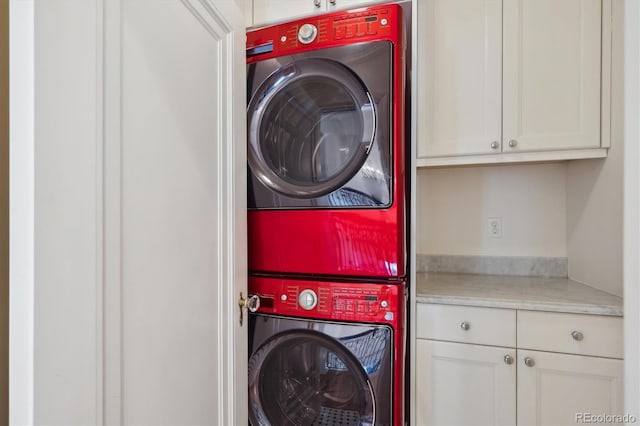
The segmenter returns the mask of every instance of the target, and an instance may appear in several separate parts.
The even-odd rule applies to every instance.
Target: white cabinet
[[[609,142],[608,130],[610,47],[606,42],[611,29],[610,18],[610,0],[430,0],[418,4],[418,141],[417,148],[418,166],[548,160],[605,156]]]
[[[622,348],[622,319],[618,317],[526,311],[522,310],[428,304],[417,304],[417,315],[415,424],[424,425],[546,425],[575,424],[577,414],[584,413],[617,415],[622,414]]]
[[[419,16],[418,67],[420,71],[416,80],[419,95],[418,116],[419,136],[417,150],[418,158],[456,155],[482,154],[492,152],[491,143],[498,147],[501,142],[502,28],[502,0],[428,0],[418,4]]]
[[[296,18],[317,13],[325,13],[366,4],[372,3],[372,0],[253,0],[253,26],[264,25]]]
[[[516,420],[516,399],[515,388],[516,384],[515,349],[418,339],[416,347],[416,373],[418,380],[416,399],[416,407],[417,425],[487,425],[493,424],[514,425]]]
[[[577,417],[583,414],[604,415],[623,415],[622,403],[623,399],[623,360],[525,350],[518,349],[517,354],[517,411],[517,425],[565,425],[581,423]]]

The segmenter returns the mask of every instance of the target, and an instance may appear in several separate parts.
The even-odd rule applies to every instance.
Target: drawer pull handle
[[[524,363],[527,367],[531,367],[535,366],[535,362],[533,358],[529,357],[525,357],[524,362]]]
[[[460,324],[460,328],[465,331],[469,330],[470,328],[470,324],[467,322],[463,322]]]
[[[579,331],[572,331],[571,334],[574,340],[578,341],[582,341],[584,337],[583,333]]]
[[[504,356],[504,362],[508,365],[509,365],[513,364],[514,360],[512,356],[508,354]]]

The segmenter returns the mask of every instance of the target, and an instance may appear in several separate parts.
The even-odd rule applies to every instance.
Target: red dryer
[[[285,274],[324,277],[376,278],[401,281],[406,272],[405,203],[405,60],[404,25],[401,6],[390,4],[325,14],[247,32],[248,152],[249,171],[248,188],[249,271],[253,274]]]

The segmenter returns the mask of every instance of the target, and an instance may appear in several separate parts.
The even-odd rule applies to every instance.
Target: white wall
[[[573,161],[569,162],[567,172],[567,248],[569,260],[569,276],[573,279],[622,297],[623,277],[623,151],[623,99],[624,95],[623,54],[623,25],[618,24],[623,20],[623,2],[613,2],[612,9],[614,23],[613,28],[612,60],[611,145],[607,159]]]
[[[8,25],[9,15],[8,1],[0,1],[0,424],[8,424],[8,354],[9,286],[9,121],[9,72]]]
[[[640,119],[640,48],[640,3],[636,0],[627,0],[625,4],[624,41],[624,78],[625,82],[624,105],[624,142],[625,146],[624,197],[624,302],[625,316],[624,321],[625,345],[625,412],[640,416],[640,315],[639,311],[640,301],[640,228],[638,219],[640,215],[640,175],[638,166],[640,162]]]
[[[566,238],[566,163],[551,163],[550,164],[438,169],[422,169],[418,171],[417,184],[417,254],[563,257],[567,255]],[[498,239],[488,237],[488,217],[502,217],[502,237]]]

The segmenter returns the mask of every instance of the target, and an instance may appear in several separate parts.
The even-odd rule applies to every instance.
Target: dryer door
[[[274,336],[265,342],[252,356],[249,362],[249,417],[252,425],[373,425],[375,421],[375,411],[374,394],[371,382],[358,359],[339,341],[314,330],[297,329],[283,332]]]
[[[364,84],[349,68],[334,60],[323,58],[308,58],[294,61],[281,67],[267,78],[253,96],[248,107],[248,159],[252,171],[262,184],[285,196],[304,199],[315,198],[331,193],[349,181],[362,167],[373,144],[376,131],[376,112],[372,95]]]

